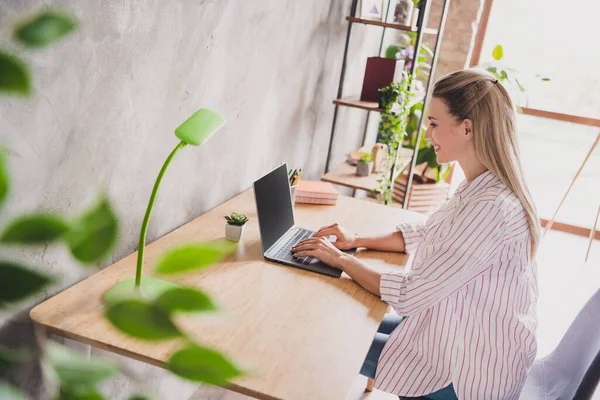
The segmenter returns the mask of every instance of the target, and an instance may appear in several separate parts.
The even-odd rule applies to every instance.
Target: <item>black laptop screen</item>
[[[287,166],[284,164],[271,172],[254,183],[254,187],[259,224],[263,250],[265,252],[290,228],[294,226],[293,208],[291,202],[291,197],[287,173]]]

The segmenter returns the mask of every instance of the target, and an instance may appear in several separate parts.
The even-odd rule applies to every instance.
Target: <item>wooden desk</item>
[[[224,311],[221,315],[205,317],[182,316],[178,321],[183,329],[203,344],[217,348],[242,365],[254,368],[253,373],[232,382],[229,389],[262,399],[344,399],[363,362],[377,328],[386,310],[386,305],[344,275],[339,279],[264,261],[262,256],[253,191],[247,191],[147,246],[145,274],[152,275],[154,260],[167,249],[186,242],[219,239],[224,237],[224,216],[235,211],[245,213],[250,219],[237,254],[209,270],[180,275],[169,279],[178,284],[202,288],[211,295]],[[31,318],[51,332],[161,367],[181,343],[176,340],[165,342],[142,342],[127,337],[111,326],[103,317],[102,294],[121,279],[135,276],[136,253],[134,253],[37,306],[31,312]],[[397,223],[423,217],[415,213],[340,196],[337,206],[296,205],[295,213],[297,225],[314,229],[335,222],[341,223],[351,231],[370,233],[392,231]],[[361,251],[358,256],[371,262],[377,268],[389,270],[405,263],[407,255]]]

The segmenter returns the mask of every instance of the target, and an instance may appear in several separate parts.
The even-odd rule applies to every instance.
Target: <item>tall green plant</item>
[[[380,199],[387,204],[391,204],[393,192],[392,183],[389,174],[406,132],[407,119],[410,109],[410,101],[412,97],[411,84],[413,78],[404,73],[402,82],[393,82],[386,87],[380,90],[381,120],[378,127],[378,142],[386,144],[388,151],[385,164],[384,172],[380,173],[377,180],[378,186],[374,191]]]

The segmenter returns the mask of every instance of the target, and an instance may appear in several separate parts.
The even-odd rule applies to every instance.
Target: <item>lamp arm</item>
[[[159,173],[153,188],[146,211],[144,219],[141,228],[138,248],[136,272],[135,287],[139,288],[141,284],[142,273],[146,240],[147,229],[152,211],[156,198],[157,193],[164,174],[175,155],[180,149],[186,146],[185,142],[181,141],[170,154],[163,165]]]

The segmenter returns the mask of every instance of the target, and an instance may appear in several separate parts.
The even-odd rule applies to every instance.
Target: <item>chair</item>
[[[531,368],[525,385],[520,398],[524,400],[576,400],[591,399],[600,379],[600,290],[598,290],[588,301],[581,310],[554,351],[550,355],[535,361]]]

